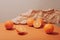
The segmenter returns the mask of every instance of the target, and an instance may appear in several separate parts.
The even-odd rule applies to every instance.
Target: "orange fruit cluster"
[[[16,30],[18,34],[23,35],[27,33],[25,30],[26,30],[23,26],[19,27],[20,26],[14,27],[14,25],[12,21],[6,21],[4,25],[7,30],[11,30],[15,28],[15,30]]]
[[[43,19],[39,18],[36,19],[36,20],[32,18],[28,18],[27,21],[27,25],[29,26],[33,26],[35,28],[39,28],[43,27],[43,28],[46,34],[47,33],[53,33],[54,29],[54,25],[52,24],[46,23],[48,24],[45,23]],[[6,21],[5,24],[5,28],[9,30],[12,29],[13,29],[14,25],[12,21]],[[17,27],[16,30],[19,34],[25,34],[26,32],[24,27]]]
[[[32,26],[36,28],[39,28],[43,26],[44,24],[44,23],[43,19],[37,18],[35,21],[33,18],[29,18],[28,20],[27,18],[27,24],[28,26]]]
[[[39,28],[43,27],[43,28],[46,34],[47,33],[53,33],[54,29],[54,25],[52,24],[46,23],[48,24],[45,23],[43,19],[39,18],[38,18],[35,20],[31,18],[30,17],[27,21],[27,25],[32,26],[35,28]]]

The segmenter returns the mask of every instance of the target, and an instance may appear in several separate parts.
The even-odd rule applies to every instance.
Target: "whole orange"
[[[46,24],[44,27],[44,31],[47,33],[53,33],[54,29],[54,25],[52,24]]]
[[[33,26],[36,28],[39,28],[43,26],[44,24],[44,23],[43,19],[38,18],[38,19],[33,22]]]
[[[27,25],[29,26],[33,26],[34,19],[32,18],[28,18],[27,21]]]
[[[5,24],[5,28],[9,30],[13,28],[13,24],[14,25],[12,21],[6,21]]]

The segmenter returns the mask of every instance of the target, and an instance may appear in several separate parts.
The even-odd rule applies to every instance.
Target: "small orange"
[[[34,19],[32,18],[28,18],[27,21],[27,25],[32,26],[33,26]]]
[[[44,31],[47,33],[53,33],[54,29],[54,25],[52,24],[46,24],[44,27]]]
[[[38,19],[33,22],[33,26],[36,28],[39,28],[43,26],[44,24],[44,23],[43,19],[37,18]]]
[[[5,28],[9,30],[13,28],[13,22],[11,21],[6,21],[5,24]]]

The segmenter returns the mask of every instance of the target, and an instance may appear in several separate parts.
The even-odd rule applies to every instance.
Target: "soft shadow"
[[[59,35],[59,33],[57,32],[53,32],[53,33],[48,34],[50,35]]]
[[[14,28],[10,29],[5,29],[11,31],[15,30],[15,28]]]
[[[18,33],[18,35],[23,35],[23,36],[29,33]]]

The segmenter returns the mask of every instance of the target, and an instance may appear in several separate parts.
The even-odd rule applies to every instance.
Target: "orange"
[[[27,32],[26,28],[23,26],[16,26],[16,29],[17,33],[21,35],[25,35]]]
[[[29,26],[33,26],[34,19],[32,18],[28,18],[27,21],[27,25]]]
[[[44,24],[44,23],[43,19],[37,18],[38,19],[33,22],[33,26],[36,28],[39,28],[43,26]]]
[[[45,34],[46,33],[53,33],[54,29],[54,25],[52,24],[46,24],[44,27]]]
[[[5,28],[9,30],[13,28],[13,22],[11,21],[6,21],[5,24]]]

